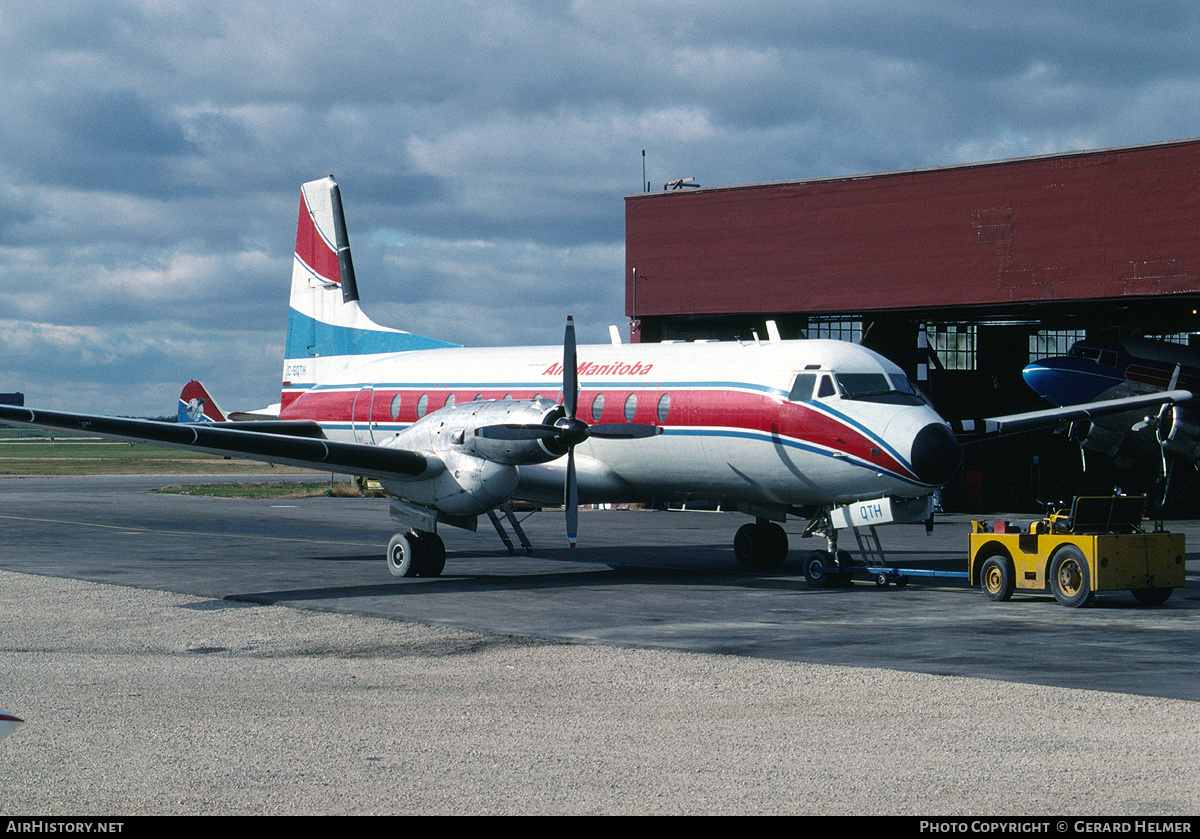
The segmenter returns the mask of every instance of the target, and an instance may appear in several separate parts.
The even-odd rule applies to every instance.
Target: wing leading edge
[[[1134,411],[1187,401],[1193,398],[1192,392],[1185,390],[1172,390],[1150,394],[1107,400],[976,420],[959,421],[956,431],[966,435],[979,435],[984,438],[1016,433],[1112,414]]]
[[[182,424],[140,419],[71,413],[0,405],[0,421],[20,425],[99,436],[230,456],[324,471],[344,470],[367,477],[382,478],[419,476],[440,466],[438,459],[416,452],[380,446],[326,440],[318,424],[311,422],[268,422],[212,424]]]

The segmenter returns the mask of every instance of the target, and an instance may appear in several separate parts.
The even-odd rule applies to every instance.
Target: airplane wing
[[[976,420],[961,420],[956,423],[955,431],[968,438],[965,442],[973,442],[972,436],[976,434],[976,439],[983,439],[1059,425],[1068,422],[1089,419],[1099,416],[1142,410],[1187,401],[1193,398],[1192,392],[1185,390],[1172,390],[1155,393],[1080,404]]]
[[[327,471],[341,471],[374,478],[415,477],[442,465],[437,458],[417,452],[387,447],[327,440],[318,423],[307,421],[261,421],[221,423],[183,424],[119,417],[80,414],[0,405],[0,422],[153,444],[173,448],[196,450],[218,455],[235,456],[270,463]]]

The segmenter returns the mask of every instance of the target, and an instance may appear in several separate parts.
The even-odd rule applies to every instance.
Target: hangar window
[[[1169,334],[1148,334],[1144,336],[1146,339],[1189,345],[1193,343],[1193,336],[1198,333],[1173,333]]]
[[[1035,359],[1068,355],[1072,346],[1086,338],[1086,331],[1082,329],[1076,330],[1041,330],[1029,336],[1029,347],[1030,359]]]
[[[861,342],[862,334],[861,320],[852,320],[825,318],[811,318],[808,323],[807,334],[809,338],[821,338],[839,340],[855,343]]]
[[[977,370],[977,326],[973,324],[928,324],[926,328],[930,354],[936,357],[942,368],[948,370]]]

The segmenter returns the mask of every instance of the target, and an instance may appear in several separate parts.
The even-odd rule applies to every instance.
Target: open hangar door
[[[806,335],[861,340],[918,378],[917,333],[927,323],[937,359],[923,383],[940,412],[952,422],[1050,407],[1024,382],[1020,371],[1030,360],[1065,353],[1075,338],[1137,335],[1186,341],[1200,330],[1200,138],[1149,145],[917,170],[650,193],[626,196],[626,309],[634,341],[754,338],[772,318],[786,339]],[[1034,432],[966,446],[963,480],[944,495],[948,510],[1022,512],[1091,488],[1141,490],[1135,475],[1106,474],[1102,457],[1089,457],[1083,474],[1079,446],[1061,434]],[[1153,449],[1140,466],[1163,461]]]
[[[1137,337],[1200,348],[1200,297],[1176,296],[1117,302],[1107,301],[1043,307],[1045,318],[971,320],[967,311],[950,320],[910,313],[880,313],[862,317],[862,342],[893,359],[918,383],[944,417],[953,423],[1051,407],[1022,378],[1024,366],[1040,359],[1066,355],[1077,341]],[[1161,459],[1155,455],[1118,466],[1112,459],[1091,451],[1085,453],[1068,426],[976,441],[964,434],[964,465],[959,477],[944,491],[943,506],[949,512],[1040,512],[1046,504],[1068,500],[1075,495],[1121,492],[1155,494],[1161,475]],[[1200,509],[1200,483],[1191,467],[1178,471],[1167,514],[1194,516]]]

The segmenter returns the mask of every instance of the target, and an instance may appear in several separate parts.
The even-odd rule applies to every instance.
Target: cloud
[[[1200,11],[1189,2],[887,2],[879,0],[762,1],[749,6],[700,0],[612,0],[603,4],[528,0],[344,4],[325,0],[192,4],[166,0],[85,0],[79,3],[9,8],[0,24],[0,71],[7,112],[0,131],[0,336],[2,390],[21,390],[56,404],[84,399],[94,410],[169,413],[180,385],[199,370],[226,407],[257,407],[276,398],[299,184],[333,172],[342,187],[365,309],[381,322],[470,344],[558,342],[566,313],[574,314],[585,339],[605,341],[608,322],[623,325],[624,195],[641,191],[643,157],[651,186],[689,175],[710,186],[924,167],[1077,149],[1155,142],[1198,134]]]

